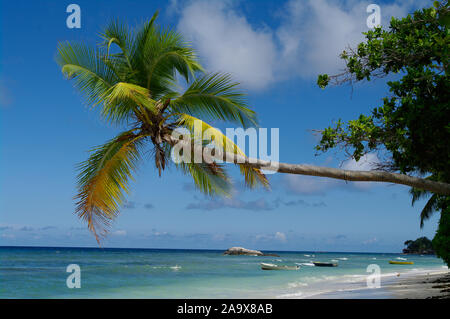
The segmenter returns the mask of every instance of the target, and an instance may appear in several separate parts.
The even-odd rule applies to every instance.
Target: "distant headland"
[[[415,240],[408,240],[403,243],[406,247],[403,251],[404,254],[417,254],[428,255],[432,255],[436,254],[432,246],[432,241],[430,240],[426,237],[421,237]]]

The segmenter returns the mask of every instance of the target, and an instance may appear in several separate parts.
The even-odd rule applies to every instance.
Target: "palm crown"
[[[151,20],[133,30],[116,21],[110,23],[101,34],[102,41],[96,48],[78,43],[59,43],[56,59],[66,77],[73,80],[75,87],[82,92],[88,105],[100,107],[101,116],[111,123],[126,125],[126,130],[106,143],[93,149],[90,157],[79,165],[77,204],[76,213],[86,222],[98,241],[105,236],[112,221],[118,214],[125,195],[129,190],[129,182],[147,146],[151,149],[159,175],[169,163],[168,158],[175,143],[168,137],[178,128],[185,128],[194,136],[194,121],[200,121],[202,131],[212,127],[203,120],[219,120],[232,122],[245,127],[256,125],[256,113],[248,108],[243,94],[227,74],[206,74],[200,64],[194,51],[176,32],[158,27],[155,23],[157,12]],[[230,180],[223,166],[217,163],[196,163],[192,161],[174,164],[184,172],[191,175],[197,187],[209,195],[218,194],[229,195]],[[245,164],[238,164],[247,184],[252,187],[258,184],[268,186],[268,181],[258,168]],[[202,141],[203,145],[211,143],[237,154],[246,154],[217,130],[213,139]],[[187,82],[187,89],[182,91],[177,83],[177,75]]]

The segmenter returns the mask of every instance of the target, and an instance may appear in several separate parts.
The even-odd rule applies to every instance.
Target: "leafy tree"
[[[426,237],[421,237],[417,239],[413,241],[414,240],[409,240],[404,243],[405,246],[408,246],[404,250],[405,253],[434,253],[432,243],[433,242]]]
[[[342,147],[357,160],[365,154],[382,150],[390,154],[389,158],[381,164],[379,168],[390,171],[398,171],[403,174],[430,175],[425,179],[450,183],[450,95],[449,64],[450,32],[449,28],[450,16],[448,1],[435,2],[433,7],[415,11],[414,14],[401,19],[392,18],[388,31],[379,27],[365,33],[366,41],[359,44],[356,49],[348,49],[340,55],[346,64],[345,72],[335,75],[322,74],[318,78],[318,85],[323,88],[330,84],[352,83],[386,76],[390,74],[398,74],[401,78],[387,82],[390,94],[383,98],[383,104],[373,109],[372,113],[344,123],[340,121],[322,131],[322,138],[316,149],[321,152],[336,147]],[[450,247],[441,243],[448,243],[448,222],[449,194],[439,194],[416,186],[411,191],[413,204],[420,198],[431,196],[421,213],[421,227],[434,211],[441,211],[441,219],[434,243],[440,247],[440,254],[448,256]]]
[[[435,250],[437,256],[441,258],[445,261],[447,265],[450,265],[450,248],[449,250],[450,244],[450,201],[448,198],[447,201],[446,206],[442,209],[438,227],[436,234],[432,241],[434,250]]]

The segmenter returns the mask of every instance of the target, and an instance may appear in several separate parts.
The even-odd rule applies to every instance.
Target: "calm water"
[[[276,252],[280,257],[222,256],[223,251],[203,250],[118,249],[64,248],[44,248],[0,247],[0,298],[267,298],[306,297],[322,292],[350,289],[362,287],[367,275],[366,269],[369,264],[378,264],[381,268],[382,280],[398,273],[407,273],[434,270],[445,270],[444,262],[433,256],[406,256],[394,254],[332,253],[302,252]],[[81,289],[69,289],[66,285],[66,279],[70,274],[65,271],[68,264],[78,264],[81,269]],[[277,263],[289,265],[299,264],[301,268],[297,271],[264,271],[260,269],[259,262]],[[333,261],[339,262],[339,267],[327,268],[310,266],[312,261]],[[390,265],[387,261],[405,257],[409,261],[414,261],[414,265]]]

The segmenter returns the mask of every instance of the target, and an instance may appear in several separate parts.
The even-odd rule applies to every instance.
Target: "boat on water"
[[[261,269],[264,270],[296,270],[300,269],[300,266],[293,266],[281,265],[266,263],[261,263]]]
[[[414,264],[414,262],[408,261],[394,261],[390,260],[389,263],[390,264],[406,265],[410,265]]]
[[[313,262],[314,266],[323,267],[337,267],[338,265],[337,263],[327,262]]]

